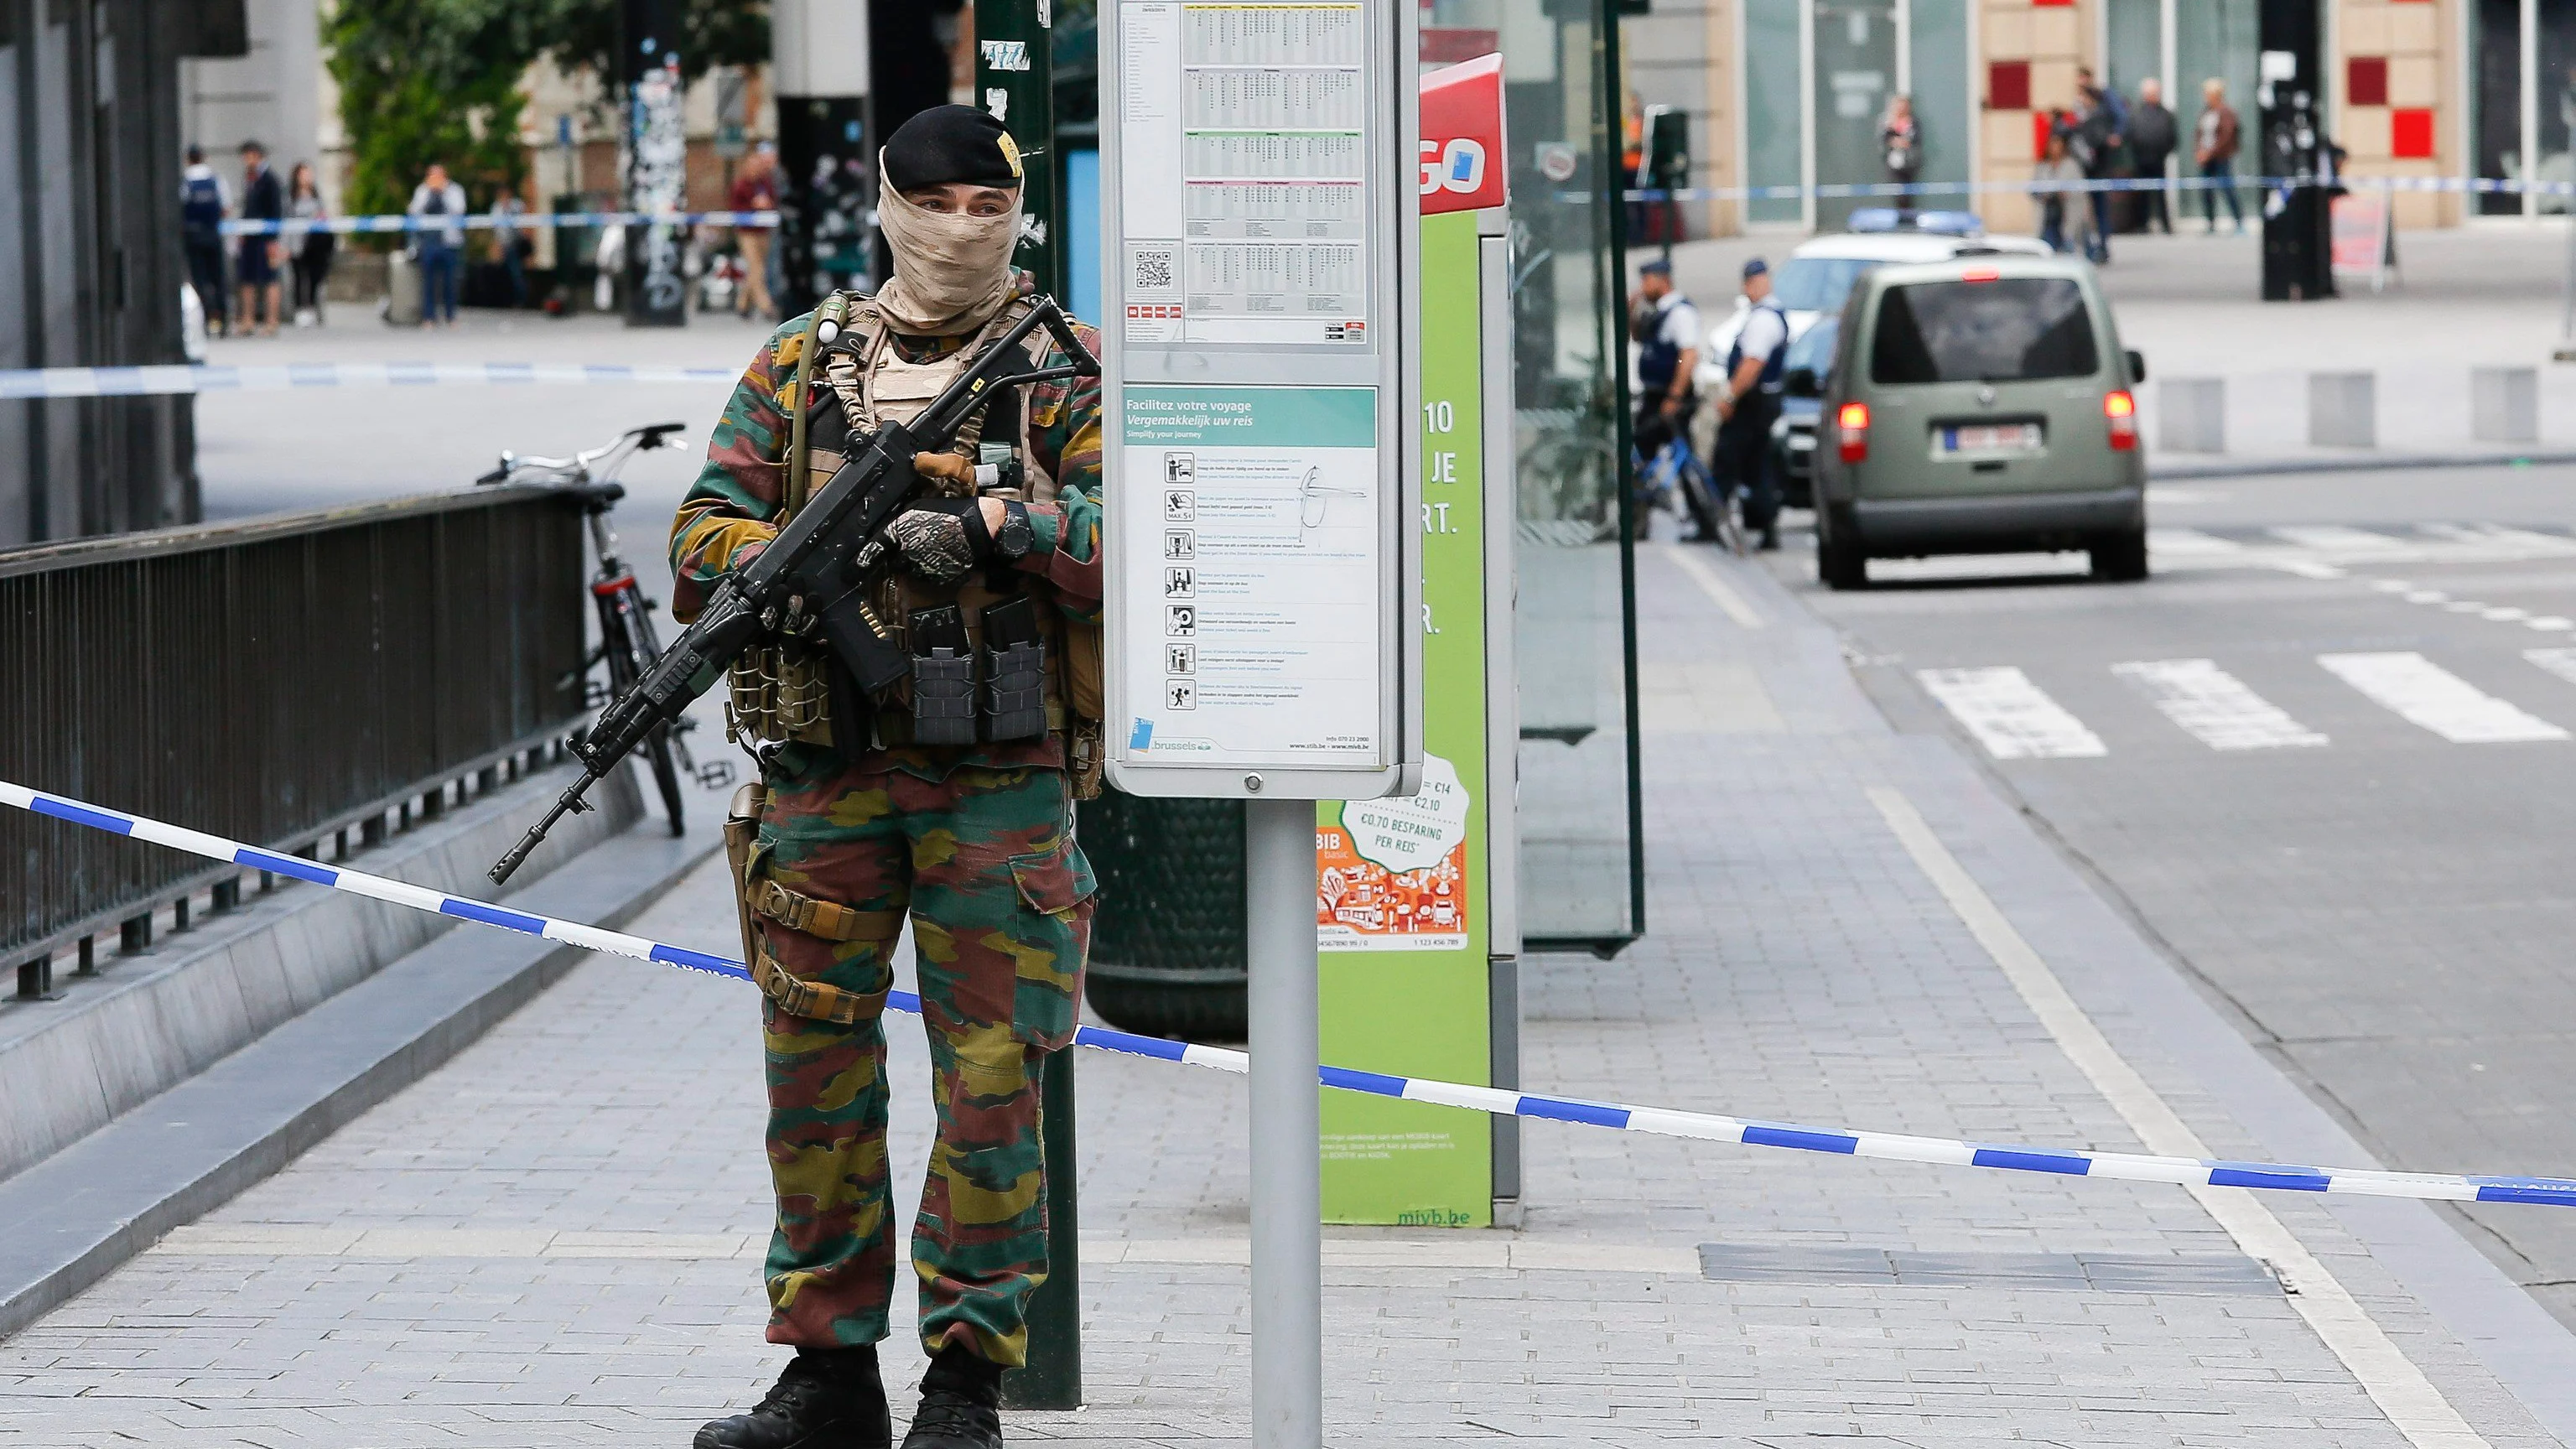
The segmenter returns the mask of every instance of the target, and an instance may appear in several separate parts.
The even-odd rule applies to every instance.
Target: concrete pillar
[[[2533,443],[2538,441],[2538,370],[2532,367],[2484,367],[2471,369],[2472,437],[2479,442]]]
[[[2225,415],[2226,390],[2224,378],[2171,378],[2156,381],[2157,445],[2163,451],[2208,454],[2225,453]]]
[[[2375,419],[2375,374],[2366,372],[2314,372],[2309,376],[2309,442],[2315,446],[2370,448],[2377,447]]]

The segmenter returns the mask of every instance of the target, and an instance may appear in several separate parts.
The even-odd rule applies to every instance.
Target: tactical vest
[[[1671,382],[1686,344],[1667,338],[1667,322],[1673,309],[1687,301],[1677,296],[1649,314],[1640,338],[1636,375],[1642,391],[1659,392],[1667,388]]]
[[[1095,794],[1102,764],[1103,672],[1100,624],[1067,618],[1044,579],[998,563],[941,586],[896,571],[877,586],[872,610],[892,642],[911,653],[908,623],[917,612],[953,605],[962,616],[970,658],[984,658],[983,610],[1026,595],[1048,661],[1043,678],[1046,731],[1061,742],[1078,795]],[[808,380],[821,382],[825,406],[843,410],[853,448],[883,422],[910,423],[1026,311],[1015,299],[962,346],[923,363],[904,359],[871,297],[836,293],[819,308],[797,360],[799,405],[816,407]],[[910,680],[873,704],[862,697],[821,642],[787,639],[751,652],[734,666],[727,714],[729,738],[756,746],[794,740],[839,748],[844,754],[914,745]],[[985,486],[926,479],[940,493],[1031,503],[1054,502],[1059,484],[1036,459],[1026,397],[1012,389],[971,417],[950,451],[976,461],[988,427],[999,420],[1008,436],[997,439],[1018,461],[1018,483]],[[803,425],[793,433],[777,524],[783,526],[844,462],[844,454],[809,443]],[[1042,361],[1050,342],[1042,331],[1027,341],[1033,366]],[[829,344],[817,343],[824,322],[838,329]]]
[[[183,232],[189,243],[212,244],[220,241],[220,228],[223,217],[223,202],[220,184],[212,173],[185,178],[183,185],[183,198],[181,212]]]
[[[1775,397],[1783,391],[1787,356],[1790,349],[1789,330],[1785,312],[1776,301],[1766,297],[1762,302],[1753,304],[1753,310],[1770,310],[1782,320],[1781,342],[1775,346],[1765,362],[1756,384],[1759,392]],[[1724,364],[1725,375],[1731,379],[1740,365],[1743,355],[1743,336],[1751,321],[1749,314],[1745,326],[1739,327]]]

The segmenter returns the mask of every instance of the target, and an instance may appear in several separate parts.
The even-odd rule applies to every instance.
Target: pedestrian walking
[[[511,310],[523,309],[529,300],[524,261],[531,244],[522,232],[521,223],[527,212],[526,203],[516,191],[505,189],[495,200],[492,208],[494,248],[503,266],[509,290]]]
[[[2215,235],[2218,197],[2224,197],[2238,235],[2244,232],[2244,218],[2241,203],[2233,182],[2233,169],[2242,136],[2238,114],[2227,104],[2224,81],[2214,77],[2203,81],[2203,104],[2195,126],[2195,164],[2204,183],[2202,202],[2207,234]]]
[[[1888,183],[1910,187],[1916,183],[1921,166],[1922,148],[1921,128],[1909,94],[1900,92],[1892,95],[1880,126],[1880,145]],[[1901,207],[1911,207],[1914,198],[1909,194],[1899,203]]]
[[[2074,159],[2071,149],[2074,133],[2071,122],[2063,118],[2052,128],[2045,156],[2033,171],[2033,193],[2041,212],[2040,238],[2055,252],[2090,254],[2091,210],[2079,186],[2086,179],[2084,168]]]
[[[773,231],[766,227],[736,226],[735,235],[743,272],[736,294],[736,309],[739,314],[763,321],[770,320],[775,310],[767,280]],[[764,141],[752,152],[730,189],[729,208],[736,212],[776,212],[778,201],[775,149]]]
[[[336,236],[323,225],[327,217],[312,164],[299,161],[292,170],[288,186],[287,211],[290,220],[305,224],[301,234],[291,238],[289,258],[292,271],[294,320],[299,328],[317,326],[321,323],[325,288],[336,250]]]
[[[2137,175],[2157,183],[2139,192],[2141,207],[2138,226],[2143,233],[2160,223],[2168,236],[2174,232],[2169,202],[2169,167],[2179,139],[2176,118],[2162,102],[2161,81],[2151,77],[2139,83],[2137,103],[2130,108],[2125,134]]]
[[[422,278],[421,327],[454,326],[459,258],[463,240],[462,221],[467,205],[463,188],[450,180],[443,163],[432,161],[406,207],[407,216],[422,219],[414,233],[414,254]]]
[[[1038,1111],[1043,1057],[1070,1044],[1090,931],[1094,876],[1072,837],[1071,801],[1096,789],[1099,765],[1100,383],[1071,378],[999,399],[980,424],[984,446],[1007,445],[1018,464],[980,468],[972,444],[913,459],[927,492],[887,530],[901,561],[873,608],[920,656],[989,661],[961,719],[944,696],[908,687],[881,701],[858,692],[834,657],[790,641],[760,651],[734,674],[735,736],[761,753],[764,780],[739,794],[728,830],[762,1015],[776,1226],[766,1258],[770,1341],[797,1351],[759,1406],[702,1427],[696,1449],[888,1445],[891,1420],[877,1356],[901,1262],[917,1277],[919,1339],[931,1357],[905,1449],[996,1449],[1000,1376],[1027,1356],[1026,1301],[1049,1273],[1045,1175]],[[756,554],[839,462],[849,439],[913,417],[1018,316],[1036,281],[1010,265],[1022,218],[1020,155],[995,117],[951,104],[910,118],[883,145],[879,215],[894,274],[875,296],[841,293],[776,329],[755,356],[711,437],[708,463],[680,508],[672,538],[676,617],[693,618],[718,578]],[[899,1247],[885,1136],[890,1097],[882,1014],[908,915],[933,1065],[939,1131],[907,1252]],[[1029,346],[1052,367],[1064,356],[1041,332]]]
[[[210,335],[226,335],[229,312],[221,225],[231,207],[226,185],[206,161],[203,146],[192,144],[187,149],[181,189],[182,240],[192,288],[196,291]]]
[[[1780,548],[1776,522],[1782,496],[1771,448],[1772,426],[1779,416],[1790,333],[1786,313],[1772,297],[1772,282],[1765,259],[1756,256],[1743,264],[1742,291],[1749,306],[1725,362],[1725,391],[1716,399],[1720,422],[1716,443],[1716,460],[1743,498],[1744,527],[1757,533],[1761,550],[1774,551]]]
[[[2089,67],[2078,67],[2077,84],[2081,107],[2069,148],[2088,182],[2115,179],[2126,166],[2124,127],[2126,106],[2116,92],[2100,87]],[[2086,256],[2099,266],[2110,261],[2108,238],[2112,225],[2109,189],[2093,188],[2085,198],[2091,224],[2086,232]]]
[[[256,329],[274,337],[279,327],[282,290],[277,271],[285,248],[280,235],[271,232],[241,235],[235,263],[235,275],[239,296],[238,312],[245,334]],[[278,222],[285,216],[283,188],[268,163],[266,150],[257,140],[245,140],[238,149],[245,172],[241,216],[244,221]]]

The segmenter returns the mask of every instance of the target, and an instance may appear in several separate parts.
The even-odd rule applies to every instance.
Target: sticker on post
[[[1339,824],[1318,829],[1318,943],[1326,950],[1458,949],[1467,946],[1468,824],[1470,797],[1451,760],[1433,754],[1425,758],[1422,788],[1416,796],[1343,804]]]

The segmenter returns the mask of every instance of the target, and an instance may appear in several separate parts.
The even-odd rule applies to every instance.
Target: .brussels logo
[[[1420,143],[1420,192],[1427,197],[1441,191],[1465,194],[1477,192],[1483,186],[1487,164],[1487,153],[1482,143],[1472,138],[1460,137],[1443,144],[1427,138]]]

